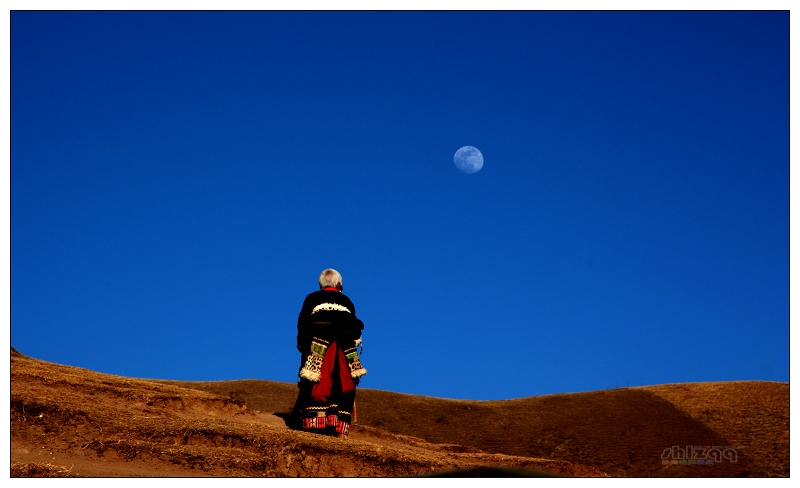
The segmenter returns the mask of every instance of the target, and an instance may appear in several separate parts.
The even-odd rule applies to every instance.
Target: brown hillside
[[[459,471],[459,475],[506,476],[554,473],[577,476],[729,476],[788,476],[788,384],[762,382],[700,383],[621,389],[487,402],[450,400],[363,389],[358,392],[358,420],[348,441],[288,430],[282,418],[295,401],[295,384],[253,380],[217,382],[184,382],[141,380],[109,375],[28,358],[12,352],[12,476],[402,476]],[[711,465],[662,465],[661,453],[673,446],[736,446],[736,463],[727,460]]]
[[[700,477],[789,476],[789,389],[787,383],[765,382],[723,382],[664,385],[534,397],[502,401],[471,401],[442,399],[360,388],[357,398],[359,427],[372,427],[433,442],[468,446],[486,452],[578,462],[617,476]],[[187,382],[178,384],[245,401],[250,408],[264,412],[285,413],[291,409],[297,392],[295,384],[253,380],[222,382]],[[663,465],[661,455],[673,446],[715,446],[736,448],[737,462],[724,461],[713,465]]]
[[[377,477],[442,474],[482,476],[539,476],[556,474],[574,476],[606,476],[601,470],[566,461],[485,453],[476,449],[448,444],[433,444],[418,438],[395,434],[379,428],[355,426],[348,440],[289,430],[279,416],[250,409],[243,400],[182,387],[175,384],[114,376],[29,358],[12,351],[11,374],[11,476],[87,476],[91,477],[234,476],[359,476]]]

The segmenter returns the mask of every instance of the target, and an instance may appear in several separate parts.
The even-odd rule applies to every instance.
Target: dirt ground
[[[284,420],[296,396],[296,385],[269,381],[182,382],[136,379],[104,374],[26,357],[11,349],[11,477],[375,477],[430,476],[495,477],[518,476],[738,477],[789,476],[788,446],[789,402],[788,383],[760,382],[692,383],[543,396],[501,401],[458,401],[360,388],[357,398],[357,419],[347,440],[290,430]],[[662,457],[678,458],[689,449],[703,447],[727,448],[727,457],[710,465],[697,463],[698,450],[683,464]]]

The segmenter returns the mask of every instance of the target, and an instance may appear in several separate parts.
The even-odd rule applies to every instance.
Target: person
[[[367,373],[361,363],[357,349],[360,345],[364,324],[357,316],[354,304],[343,292],[341,273],[333,269],[324,269],[318,278],[320,290],[306,296],[298,318],[297,348],[301,354],[301,365],[298,377],[298,396],[292,411],[295,428],[346,438],[349,434],[355,402],[356,389],[361,377]]]

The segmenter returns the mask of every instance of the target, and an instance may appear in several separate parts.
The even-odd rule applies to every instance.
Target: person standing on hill
[[[305,430],[334,435],[347,439],[352,421],[356,389],[359,379],[367,373],[360,361],[357,350],[364,326],[363,322],[357,318],[355,306],[343,292],[342,278],[339,272],[333,269],[325,269],[319,276],[320,290],[309,294],[305,299],[298,318],[297,348],[301,354],[301,365],[298,382],[299,393],[292,414],[295,426]]]

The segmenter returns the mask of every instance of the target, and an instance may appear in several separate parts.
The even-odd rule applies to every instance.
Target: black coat
[[[327,290],[321,290],[309,294],[304,301],[298,320],[297,349],[305,355],[309,352],[312,338],[316,337],[331,342],[336,341],[342,349],[347,349],[355,346],[355,341],[360,339],[364,324],[356,315],[355,306],[347,296],[337,291]]]

